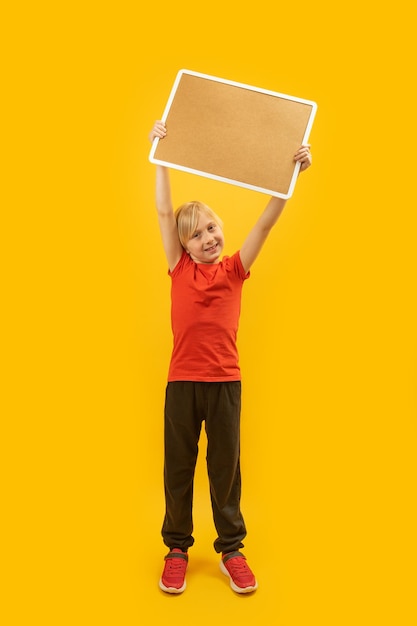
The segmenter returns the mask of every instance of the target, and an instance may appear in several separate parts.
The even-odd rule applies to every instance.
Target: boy
[[[192,514],[193,484],[201,427],[204,420],[207,437],[207,462],[213,517],[218,536],[214,543],[215,552],[222,554],[220,570],[229,577],[231,588],[239,594],[256,591],[257,582],[240,549],[247,531],[240,508],[241,485],[240,462],[240,432],[241,378],[236,344],[243,284],[269,233],[281,214],[286,202],[283,198],[272,197],[239,251],[232,256],[221,259],[224,243],[221,220],[207,205],[197,201],[185,203],[174,212],[171,199],[168,168],[157,165],[156,170],[156,205],[162,240],[172,282],[171,301],[171,317],[174,342],[166,387],[164,432],[165,444],[164,479],[166,510],[162,530],[163,541],[169,549],[159,586],[166,593],[181,593],[186,587],[185,577],[188,560],[188,549],[194,544]],[[293,157],[300,164],[300,171],[307,169],[312,161],[309,145],[303,145]],[[149,135],[151,142],[156,137],[162,139],[167,135],[164,122],[156,121]]]

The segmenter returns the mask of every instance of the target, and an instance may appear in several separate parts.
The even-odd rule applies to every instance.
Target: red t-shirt
[[[168,381],[204,381],[211,382],[240,380],[241,376],[238,361],[238,353],[236,343],[241,304],[241,294],[243,283],[251,274],[245,272],[238,252],[216,264],[198,264],[184,251],[180,260],[174,269],[168,273],[172,279],[171,299],[172,303],[171,319],[174,342],[168,377]]]

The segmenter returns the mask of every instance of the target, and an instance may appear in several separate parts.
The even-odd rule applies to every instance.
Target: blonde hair
[[[203,203],[198,201],[191,201],[182,205],[176,209],[175,214],[179,238],[182,246],[185,248],[188,241],[196,230],[201,212],[211,219],[223,230],[223,222],[212,209]]]

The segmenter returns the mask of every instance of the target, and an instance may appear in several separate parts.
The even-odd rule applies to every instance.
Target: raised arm
[[[261,250],[271,230],[278,220],[286,204],[286,200],[278,197],[271,197],[266,207],[244,242],[240,251],[240,255],[243,266],[246,272],[248,272]],[[305,170],[311,165],[312,159],[309,145],[305,145],[300,147],[294,156],[294,160],[301,163],[300,172]]]
[[[156,205],[159,224],[164,249],[170,271],[173,270],[181,257],[183,249],[179,240],[177,227],[171,197],[170,181],[168,168],[158,165],[156,167]],[[156,136],[161,139],[165,137],[166,133],[165,125],[160,121],[156,121],[149,135],[151,143]]]

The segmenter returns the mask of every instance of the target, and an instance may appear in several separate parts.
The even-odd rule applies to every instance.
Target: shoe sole
[[[228,576],[232,590],[236,592],[241,594],[248,593],[255,591],[258,587],[258,584],[255,580],[255,584],[256,585],[247,587],[241,588],[243,587],[238,587],[234,582],[230,574],[224,564],[222,560],[220,562],[220,568],[221,572],[227,576]]]
[[[171,587],[167,587],[163,584],[162,579],[159,582],[159,586],[161,590],[167,593],[174,594],[179,594],[183,592],[185,590],[186,586],[186,582],[184,580],[184,584],[179,588]]]

